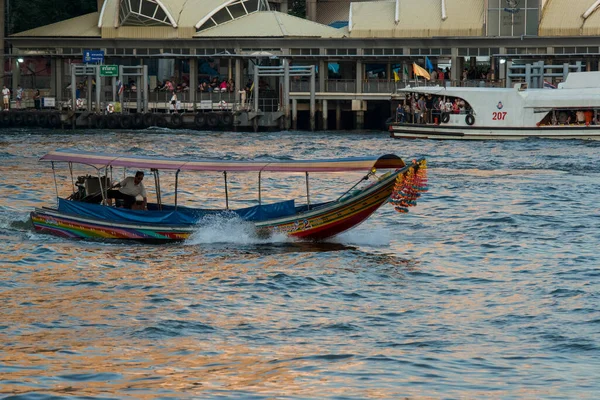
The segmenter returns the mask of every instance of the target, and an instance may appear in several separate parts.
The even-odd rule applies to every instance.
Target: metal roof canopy
[[[258,114],[259,98],[259,77],[264,76],[268,76],[283,77],[283,93],[284,123],[286,129],[289,129],[290,115],[289,102],[290,104],[290,76],[310,76],[310,125],[311,131],[315,131],[315,94],[316,90],[315,75],[315,66],[295,66],[290,69],[289,60],[283,58],[281,66],[255,66],[254,73],[253,93],[254,97],[254,111]],[[257,119],[254,119],[255,127],[257,127]]]

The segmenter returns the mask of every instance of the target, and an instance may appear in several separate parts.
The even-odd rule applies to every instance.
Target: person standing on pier
[[[10,90],[4,85],[2,90],[3,100],[4,110],[8,111],[10,107],[9,108],[10,102]]]
[[[23,93],[23,88],[19,85],[17,86],[16,95],[16,108],[19,109],[21,108]]]

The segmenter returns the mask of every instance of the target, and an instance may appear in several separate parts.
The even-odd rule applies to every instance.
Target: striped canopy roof
[[[96,153],[70,149],[61,149],[49,153],[40,158],[41,161],[69,162],[90,165],[98,167],[110,166],[148,169],[194,171],[243,171],[250,172],[254,171],[291,172],[328,172],[367,171],[373,167],[382,169],[391,168],[400,168],[406,166],[400,157],[390,154],[378,157],[343,158],[337,159],[315,160],[232,161],[185,158],[154,157],[142,156],[130,156],[114,154]]]

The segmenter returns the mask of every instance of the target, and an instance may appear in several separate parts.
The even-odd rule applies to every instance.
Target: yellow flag
[[[398,72],[394,70],[393,73],[394,77],[394,81],[396,82],[400,81],[400,78]]]
[[[415,63],[413,63],[413,72],[416,76],[420,76],[426,78],[424,79],[429,80],[431,79],[430,75],[426,70]]]

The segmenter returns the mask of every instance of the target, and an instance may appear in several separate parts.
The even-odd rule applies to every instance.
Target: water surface
[[[390,139],[385,133],[213,133],[189,131],[84,132],[24,130],[0,130],[0,261],[0,394],[14,398],[245,398],[349,398],[596,398],[600,390],[600,269],[600,157],[600,142],[531,140],[516,142],[404,141]],[[64,147],[119,153],[235,159],[303,159],[377,155],[393,152],[409,160],[421,156],[428,158],[430,190],[408,215],[397,214],[389,204],[356,229],[326,243],[298,243],[282,237],[259,239],[237,222],[224,218],[203,227],[186,243],[160,245],[74,241],[33,233],[26,219],[35,206],[52,205],[56,193],[50,166],[37,161],[45,152]],[[182,175],[180,199],[192,205],[224,206],[222,175]],[[263,200],[300,199],[305,195],[304,175],[263,177]],[[311,175],[311,200],[327,199],[327,191],[342,192],[360,178],[360,174]],[[256,201],[256,176],[228,176],[233,205],[249,205]],[[69,192],[71,185],[67,168],[57,168],[60,194]],[[173,198],[169,174],[163,174],[164,198]],[[148,173],[145,182],[152,199],[153,183]]]

